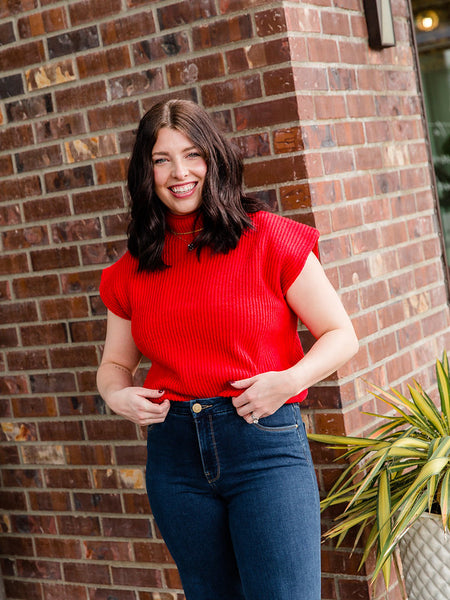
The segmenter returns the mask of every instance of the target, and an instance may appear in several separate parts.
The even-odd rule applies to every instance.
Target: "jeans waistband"
[[[201,398],[193,399],[189,401],[172,401],[169,413],[181,415],[194,415],[194,416],[207,413],[213,413],[217,414],[231,412],[235,412],[235,409],[232,403],[232,397],[221,397]]]

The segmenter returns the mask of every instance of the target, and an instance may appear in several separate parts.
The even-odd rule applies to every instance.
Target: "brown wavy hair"
[[[167,268],[162,258],[166,229],[165,216],[167,209],[155,193],[153,183],[152,151],[160,129],[166,127],[176,129],[188,137],[200,151],[208,166],[202,193],[202,202],[199,208],[203,221],[203,229],[194,241],[198,256],[202,248],[209,246],[214,252],[227,253],[236,247],[243,232],[253,226],[248,214],[266,208],[261,201],[244,196],[242,189],[242,161],[239,150],[219,131],[209,114],[195,102],[173,99],[153,105],[140,121],[128,171],[128,187],[131,199],[131,219],[128,229],[128,248],[131,254],[139,260],[139,271],[155,271]]]

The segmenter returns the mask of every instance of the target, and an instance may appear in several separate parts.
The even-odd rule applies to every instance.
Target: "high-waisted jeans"
[[[320,522],[318,489],[308,444],[298,404],[285,405],[272,415],[261,419],[258,424],[249,424],[237,414],[229,398],[210,398],[173,403],[165,421],[148,428],[147,490],[154,518],[177,565],[188,600],[320,600]]]

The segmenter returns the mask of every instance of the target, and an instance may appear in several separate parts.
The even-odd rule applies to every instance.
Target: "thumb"
[[[256,380],[257,375],[256,377],[252,377],[232,382],[230,382],[230,385],[237,389],[244,389],[250,387]]]

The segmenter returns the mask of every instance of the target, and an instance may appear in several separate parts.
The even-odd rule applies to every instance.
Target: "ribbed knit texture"
[[[226,254],[214,254],[209,248],[203,249],[198,260],[196,251],[189,251],[188,246],[195,234],[181,235],[201,226],[193,215],[182,216],[168,215],[168,226],[173,233],[167,232],[163,256],[165,263],[172,266],[164,271],[152,273],[137,273],[137,260],[127,253],[113,265],[103,271],[100,293],[105,304],[113,313],[132,322],[132,334],[137,347],[152,363],[144,384],[148,389],[165,390],[164,398],[175,400],[240,395],[228,382],[246,378],[268,371],[280,371],[291,367],[302,358],[303,353],[297,332],[297,318],[285,301],[285,294],[302,269],[310,251],[317,251],[318,230],[268,212],[261,211],[251,216],[255,228],[244,233],[236,249]],[[307,394],[305,390],[289,402],[304,400]]]

